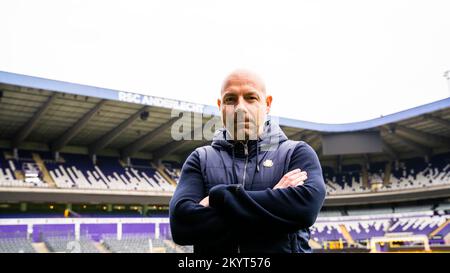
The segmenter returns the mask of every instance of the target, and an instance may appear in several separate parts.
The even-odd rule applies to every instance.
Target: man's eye
[[[226,103],[231,103],[235,100],[233,98],[229,97],[227,98],[225,98],[224,101]]]

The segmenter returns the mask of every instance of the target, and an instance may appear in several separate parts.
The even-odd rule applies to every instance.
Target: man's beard
[[[258,122],[258,113],[254,116],[249,115],[246,111],[242,111],[238,110],[239,111],[228,111],[224,119],[225,126],[233,140],[241,141],[252,140],[257,140],[260,132],[260,122]],[[228,121],[232,121],[231,125]]]
[[[233,124],[227,124],[227,126],[226,127],[233,139],[234,140],[238,141],[257,140],[258,138],[259,132],[259,126],[255,123],[251,121],[247,122],[237,122],[235,120]]]

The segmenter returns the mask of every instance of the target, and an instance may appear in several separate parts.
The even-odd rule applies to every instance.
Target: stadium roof
[[[134,93],[46,79],[0,71],[0,146],[9,148],[16,147],[20,149],[38,149],[68,152],[92,153],[160,159],[167,158],[182,160],[196,147],[210,143],[206,139],[174,141],[171,136],[171,126],[179,118],[172,116],[172,109],[210,115],[217,120],[219,115],[217,107],[138,94]],[[279,123],[289,138],[306,141],[317,151],[322,162],[344,160],[343,156],[323,156],[322,151],[322,135],[361,131],[380,132],[382,140],[384,152],[378,154],[346,155],[345,159],[348,163],[352,161],[405,158],[404,157],[429,155],[450,151],[450,98],[442,100],[371,120],[344,124],[324,124],[278,117]],[[193,125],[183,122],[184,128],[191,128],[195,137],[199,124]],[[212,118],[203,116],[203,126]]]

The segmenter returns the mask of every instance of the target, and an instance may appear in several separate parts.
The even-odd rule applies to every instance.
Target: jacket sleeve
[[[171,232],[174,242],[181,245],[197,245],[220,244],[220,242],[226,240],[227,234],[224,217],[220,215],[216,209],[211,207],[204,207],[198,203],[207,195],[204,188],[203,176],[201,173],[199,156],[197,151],[194,151],[187,159],[182,168],[181,175],[177,186],[169,205],[169,212]]]
[[[307,172],[308,178],[303,185],[281,189],[269,189],[258,191],[248,191],[243,189],[241,185],[218,185],[212,188],[210,192],[210,206],[224,212],[226,219],[230,221],[230,225],[241,230],[260,230],[265,227],[268,232],[293,232],[301,228],[306,228],[313,225],[322,206],[324,201],[326,192],[325,185],[319,160],[314,150],[307,144],[303,142],[299,142],[295,148],[290,161],[289,171],[298,168]]]

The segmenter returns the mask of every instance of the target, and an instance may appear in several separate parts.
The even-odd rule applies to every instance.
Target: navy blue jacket
[[[245,143],[227,140],[227,130],[221,129],[215,135],[211,145],[198,148],[190,154],[183,166],[176,190],[170,202],[170,220],[172,236],[175,243],[182,245],[194,245],[194,253],[287,253],[312,252],[308,243],[310,236],[309,227],[313,225],[324,202],[326,191],[319,160],[314,150],[305,141],[289,141],[278,125],[272,125],[269,120],[265,125],[264,132],[257,140],[250,140]],[[303,185],[281,189],[273,189],[284,174],[297,168],[307,172],[308,178]],[[198,203],[209,194],[210,207],[204,207]]]

